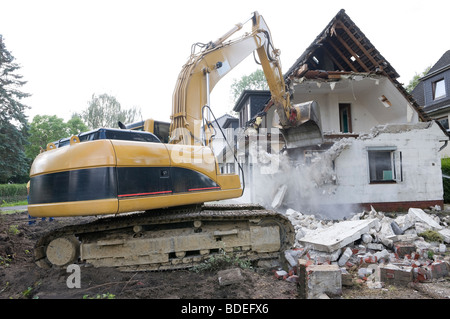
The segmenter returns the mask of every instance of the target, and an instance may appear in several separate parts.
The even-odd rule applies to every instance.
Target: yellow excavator
[[[209,94],[219,80],[251,53],[256,51],[263,68],[282,127],[288,130],[300,127],[305,121],[298,106],[291,106],[281,70],[278,50],[274,49],[270,32],[262,16],[255,12],[244,24],[238,24],[215,42],[194,45],[189,60],[183,67],[177,81],[173,96],[173,105],[170,128],[151,121],[121,129],[101,128],[50,143],[34,160],[30,173],[31,184],[28,210],[30,215],[38,217],[98,216],[95,221],[78,223],[60,228],[40,238],[35,245],[34,253],[36,262],[41,267],[64,266],[78,262],[91,264],[96,267],[117,267],[125,271],[177,269],[191,267],[216,254],[224,251],[251,260],[278,258],[281,251],[290,248],[294,240],[294,230],[288,219],[281,214],[253,204],[221,204],[221,200],[239,198],[244,191],[238,174],[221,174],[211,147],[211,133],[204,121],[209,107]],[[234,40],[227,40],[251,20],[253,30]]]

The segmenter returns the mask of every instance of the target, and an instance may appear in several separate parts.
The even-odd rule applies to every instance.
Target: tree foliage
[[[23,76],[16,72],[21,68],[18,64],[14,62],[15,58],[7,49],[2,35],[0,35],[0,155],[0,183],[12,181],[17,181],[17,179],[23,179],[23,176],[27,174],[28,163],[25,155],[24,148],[26,143],[27,127],[27,120],[24,112],[28,107],[21,102],[22,99],[31,95],[23,92],[19,89],[27,82],[23,80]]]
[[[406,87],[406,91],[410,94],[417,85],[419,82],[420,78],[424,77],[429,71],[431,68],[431,66],[428,66],[421,74],[417,74],[417,72]]]
[[[36,115],[30,125],[29,132],[29,143],[26,149],[26,154],[29,159],[32,160],[39,154],[41,148],[45,149],[47,144],[58,140],[64,138],[79,134],[79,133],[87,130],[87,127],[78,116],[74,115],[66,124],[63,119],[56,116],[44,115]]]
[[[102,127],[118,128],[118,121],[125,123],[130,123],[140,119],[141,114],[139,109],[135,107],[130,109],[123,109],[115,97],[107,94],[96,95],[94,93],[90,102],[88,108],[81,113],[80,116],[91,130]]]
[[[231,92],[234,102],[236,101],[244,90],[267,90],[269,89],[264,73],[262,69],[258,69],[249,75],[242,76],[240,80],[234,80],[231,86]]]

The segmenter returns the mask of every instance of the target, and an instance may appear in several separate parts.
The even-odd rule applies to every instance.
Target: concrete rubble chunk
[[[438,233],[442,235],[444,240],[444,242],[449,243],[450,245],[450,228],[444,228],[446,229],[439,230]]]
[[[401,286],[406,286],[413,281],[413,267],[407,266],[398,266],[391,264],[385,265],[380,265],[380,279],[383,283]]]
[[[341,256],[338,261],[338,265],[341,267],[343,267],[347,262],[349,260],[353,253],[351,248],[349,247],[347,247],[344,252]]]
[[[280,207],[283,202],[283,200],[287,190],[287,185],[282,185],[278,190],[276,194],[273,199],[272,204],[271,204],[273,209],[276,209]]]
[[[408,215],[411,217],[415,218],[416,223],[417,222],[421,222],[427,225],[430,229],[435,230],[440,230],[444,228],[438,224],[436,221],[421,209],[417,208],[410,208],[408,211]]]
[[[319,299],[323,294],[332,295],[338,295],[342,294],[342,280],[341,269],[336,265],[310,265],[300,260],[298,272],[299,274],[298,289],[300,298],[309,299]]]
[[[305,246],[309,246],[313,249],[330,253],[335,251],[348,245],[361,238],[362,234],[368,233],[372,227],[377,227],[379,223],[378,219],[368,219],[366,220],[356,220],[344,221],[337,223],[330,227],[318,231],[312,234],[307,235],[298,241]]]
[[[218,276],[219,284],[222,286],[224,286],[238,283],[243,281],[244,279],[242,275],[241,270],[238,268],[234,268],[230,269],[222,270],[218,272]]]

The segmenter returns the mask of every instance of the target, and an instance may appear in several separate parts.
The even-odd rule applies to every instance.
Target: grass
[[[21,201],[9,202],[3,201],[0,207],[9,207],[20,206],[24,206],[28,205],[28,204],[27,200],[23,200]],[[0,215],[14,214],[17,213],[23,212],[23,210],[20,210],[13,209],[9,210],[0,210]]]
[[[10,202],[2,201],[2,204],[1,202],[0,207],[4,207],[21,206],[28,205],[28,204],[27,200],[23,200],[21,201]]]

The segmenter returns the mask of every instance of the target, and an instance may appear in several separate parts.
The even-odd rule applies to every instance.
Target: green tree
[[[431,68],[431,66],[429,66],[420,74],[415,73],[415,74],[406,87],[406,91],[410,94],[417,85],[419,82],[420,78],[424,77],[429,71]]]
[[[23,80],[23,75],[16,74],[20,67],[18,64],[14,62],[15,59],[7,49],[2,35],[0,33],[0,155],[0,183],[5,183],[11,181],[17,181],[22,179],[27,175],[29,164],[25,156],[24,147],[26,143],[27,125],[27,120],[24,112],[28,107],[21,102],[22,99],[31,95],[23,92],[19,89],[27,82]]]
[[[107,94],[102,94],[97,97],[94,93],[90,102],[88,108],[79,115],[84,121],[90,129],[94,129],[102,127],[118,128],[118,121],[125,123],[129,123],[137,121],[140,117],[140,110],[136,107],[129,109],[123,109],[115,97]]]
[[[235,103],[239,97],[244,90],[267,90],[269,89],[264,73],[262,69],[258,69],[249,75],[242,76],[240,80],[234,79],[231,88],[231,93]]]
[[[72,136],[88,130],[87,126],[83,122],[75,113],[70,120],[65,123],[63,119],[56,116],[44,115],[36,115],[31,123],[30,122],[28,144],[26,148],[26,156],[32,161],[40,152],[41,148],[45,149],[47,144],[58,140],[64,138]]]
[[[77,135],[82,132],[84,132],[88,130],[87,126],[80,117],[79,115],[75,114],[73,114],[71,119],[67,122],[67,131],[69,136],[76,135]]]
[[[47,144],[69,136],[68,129],[66,124],[63,119],[58,117],[55,115],[36,115],[30,125],[29,132],[29,137],[28,139],[29,143],[26,149],[26,154],[28,158],[33,159],[40,153],[40,148],[45,149]]]

